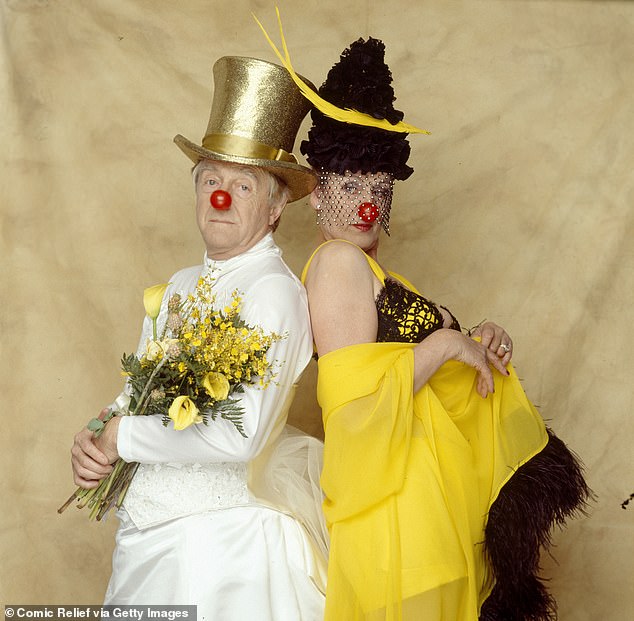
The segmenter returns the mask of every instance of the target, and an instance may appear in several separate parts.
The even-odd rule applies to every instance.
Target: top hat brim
[[[202,159],[207,159],[239,164],[261,168],[281,179],[287,186],[290,192],[289,203],[309,195],[317,185],[317,176],[311,168],[290,162],[239,156],[226,154],[209,150],[196,144],[179,134],[174,137],[174,142],[195,165]]]

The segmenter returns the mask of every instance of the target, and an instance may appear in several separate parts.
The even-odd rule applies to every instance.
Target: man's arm
[[[293,386],[312,356],[312,341],[306,300],[304,290],[290,277],[272,274],[261,279],[245,293],[241,315],[249,325],[262,327],[265,331],[287,334],[286,338],[273,344],[266,355],[273,362],[278,373],[274,381],[266,389],[246,384],[244,393],[238,396],[244,410],[243,421],[247,439],[240,435],[231,422],[220,419],[205,424],[193,425],[184,430],[174,431],[171,424],[165,429],[160,416],[120,417],[117,438],[117,449],[120,456],[127,461],[137,461],[143,463],[248,461],[260,452],[274,428]]]

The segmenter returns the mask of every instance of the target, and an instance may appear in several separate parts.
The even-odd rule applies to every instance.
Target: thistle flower
[[[181,299],[181,294],[175,293],[170,296],[168,303],[168,312],[171,314],[177,314],[180,309]]]
[[[155,402],[163,400],[166,396],[166,395],[165,391],[160,388],[154,388],[150,393],[149,397],[151,401],[155,401]]]
[[[169,312],[168,317],[166,324],[168,329],[174,334],[178,333],[183,323],[183,321],[179,314],[175,312]]]
[[[169,359],[174,359],[181,355],[182,349],[178,340],[174,340],[174,342],[170,343],[166,351],[166,354]]]

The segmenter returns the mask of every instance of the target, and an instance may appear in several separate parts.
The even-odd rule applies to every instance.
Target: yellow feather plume
[[[358,125],[375,127],[384,130],[402,133],[411,133],[430,134],[430,132],[403,122],[392,124],[385,119],[377,119],[367,114],[351,109],[343,109],[336,106],[323,99],[298,76],[292,66],[283,31],[279,10],[276,6],[276,11],[284,57],[273,42],[263,26],[256,16],[252,14],[263,33],[269,44],[304,96],[318,109],[327,116],[341,122]]]

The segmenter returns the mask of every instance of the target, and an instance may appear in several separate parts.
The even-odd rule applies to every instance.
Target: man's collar
[[[203,274],[211,271],[215,273],[231,271],[237,267],[254,260],[264,254],[269,253],[274,250],[281,254],[280,250],[275,243],[272,235],[269,231],[264,237],[248,250],[228,259],[222,260],[214,260],[208,257],[206,251],[204,257],[204,265]]]

